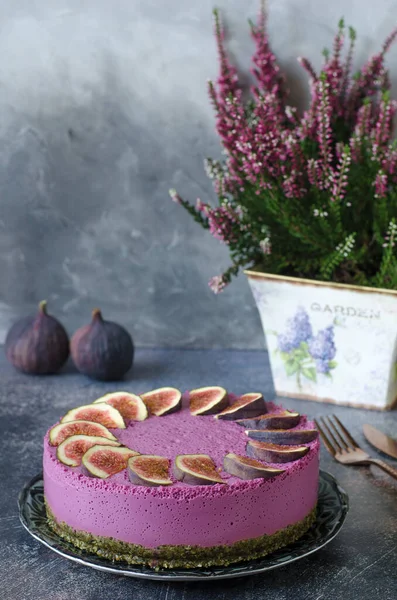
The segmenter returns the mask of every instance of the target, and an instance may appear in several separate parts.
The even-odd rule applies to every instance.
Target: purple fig
[[[249,429],[287,429],[297,426],[300,420],[300,414],[296,412],[284,411],[279,413],[271,413],[257,417],[236,420],[235,422]]]
[[[94,445],[82,456],[82,464],[89,475],[103,479],[107,478],[127,468],[128,459],[140,453],[125,447],[109,447],[101,445]]]
[[[173,483],[169,476],[169,459],[164,457],[152,455],[137,455],[139,456],[134,456],[128,460],[128,470],[130,481],[136,485],[153,486],[170,485]]]
[[[103,437],[83,435],[73,435],[62,442],[57,448],[57,458],[62,463],[75,468],[81,464],[82,456],[86,453],[88,449],[95,445],[108,446],[121,446],[118,442]]]
[[[220,475],[213,460],[207,454],[193,454],[191,455],[178,455],[175,460],[174,467],[174,474],[176,479],[190,485],[203,485],[224,484],[225,482]]]
[[[117,441],[114,435],[104,426],[98,423],[81,420],[71,421],[73,422],[61,423],[52,428],[49,433],[49,441],[51,445],[56,446],[60,445],[64,440],[73,436],[78,435],[96,436],[110,440]]]
[[[300,459],[308,453],[310,448],[306,446],[279,445],[258,441],[252,440],[247,443],[246,450],[248,456],[269,462],[276,463],[284,463],[294,461]]]
[[[146,406],[142,399],[138,396],[128,392],[121,391],[117,392],[109,393],[95,400],[94,404],[101,403],[105,403],[116,408],[125,420],[142,421],[148,417],[148,411]]]
[[[69,355],[69,338],[62,324],[53,317],[47,314],[46,302],[42,301],[39,305],[39,309],[36,315],[26,317],[20,320],[13,325],[7,335],[5,343],[5,351],[7,359],[14,367],[23,372],[31,374],[51,374],[57,372],[67,360]]]
[[[257,460],[245,456],[237,455],[233,453],[229,453],[224,458],[223,466],[225,471],[232,475],[244,480],[248,480],[258,478],[268,479],[284,472],[284,470],[271,467],[263,464]]]
[[[123,419],[119,411],[112,406],[105,403],[98,404],[91,404],[78,407],[71,410],[61,419],[61,423],[66,423],[71,421],[82,420],[99,423],[108,428],[118,428],[123,429],[126,427]]]
[[[246,393],[230,406],[226,408],[215,416],[215,418],[229,420],[248,418],[262,415],[267,412],[266,403],[261,393]]]
[[[213,386],[209,387],[205,387],[196,389],[190,391],[189,400],[191,414],[195,416],[213,414],[223,410],[228,404],[228,397],[227,392],[224,388],[217,386]]]
[[[150,414],[157,416],[160,416],[172,413],[180,410],[181,406],[182,394],[178,389],[171,387],[165,387],[150,391],[144,394],[141,394],[141,397],[148,409]]]
[[[296,444],[303,444],[308,443],[317,438],[318,434],[317,429],[292,429],[288,430],[278,429],[264,429],[260,430],[256,429],[249,429],[245,432],[248,437],[256,440],[278,444],[283,444],[287,445]]]
[[[92,313],[92,322],[88,325],[82,327],[76,331],[71,340],[71,354],[77,369],[82,373],[92,378],[105,381],[114,380],[120,380],[130,369],[133,363],[134,347],[130,334],[121,326],[113,322],[104,320],[99,309],[95,309]]]

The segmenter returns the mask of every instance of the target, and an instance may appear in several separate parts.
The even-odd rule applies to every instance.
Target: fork
[[[397,469],[395,469],[382,460],[370,457],[364,450],[363,451],[336,415],[332,415],[327,417],[320,417],[319,422],[315,419],[314,421],[326,448],[336,461],[346,465],[376,465],[397,480]]]

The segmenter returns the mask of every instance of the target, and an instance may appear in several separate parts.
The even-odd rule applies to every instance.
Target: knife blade
[[[378,450],[391,457],[397,459],[397,441],[374,427],[368,424],[363,424],[363,431],[364,435],[368,442]]]

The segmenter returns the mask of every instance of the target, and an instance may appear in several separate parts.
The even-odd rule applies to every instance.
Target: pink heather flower
[[[218,275],[220,276],[215,276],[210,279],[208,283],[208,284],[211,289],[215,294],[219,294],[225,288],[227,284],[222,275]]]
[[[357,115],[357,119],[354,131],[349,143],[351,152],[351,157],[354,162],[359,162],[362,157],[362,153],[363,143],[367,140],[371,130],[372,124],[372,103],[366,102],[359,108]]]
[[[206,212],[208,219],[210,233],[217,239],[225,243],[230,244],[236,243],[238,240],[238,229],[236,232],[236,226],[238,222],[237,216],[229,207],[224,205],[214,209],[209,207]]]
[[[349,143],[351,155],[353,162],[359,162],[361,158],[362,145],[362,141],[358,135],[354,134],[353,134],[350,139]]]
[[[350,42],[348,51],[343,69],[343,78],[341,88],[341,93],[342,101],[345,101],[345,99],[348,88],[353,56],[356,37],[356,31],[351,27],[349,27],[349,36]]]
[[[383,198],[386,196],[388,179],[386,174],[381,170],[377,173],[374,183],[375,191],[375,198]]]
[[[344,24],[342,19],[339,25],[339,30],[334,39],[333,52],[331,59],[327,61],[323,69],[322,76],[328,90],[329,91],[328,100],[332,110],[335,114],[342,117],[344,112],[344,104],[341,103],[341,94],[343,83],[344,70],[343,69],[340,58],[344,40],[343,31]]]
[[[301,120],[300,125],[298,129],[299,133],[299,137],[303,140],[308,139],[314,139],[316,134],[317,128],[316,114],[318,102],[316,98],[312,98],[311,104],[309,110],[305,111]],[[314,88],[317,86],[313,86]]]
[[[283,189],[287,198],[302,198],[307,190],[305,189],[303,176],[305,159],[297,137],[291,133],[288,133],[285,137],[285,150],[287,153],[290,165],[288,172],[284,174]]]
[[[339,29],[336,35],[335,35],[333,47],[333,59],[337,62],[339,62],[341,53],[343,47],[344,41],[344,37],[343,33],[344,25],[343,18],[339,23]]]
[[[266,28],[267,17],[265,7],[265,3],[261,1],[261,8],[256,25],[251,25],[251,35],[255,44],[255,51],[252,58],[254,66],[251,71],[257,80],[258,86],[253,88],[253,92],[255,96],[259,96],[263,93],[272,93],[274,96],[278,105],[278,109],[282,112],[282,102],[285,96],[283,88],[285,80],[281,73],[276,61],[275,57],[271,50]]]
[[[236,68],[231,63],[227,55],[224,45],[224,31],[221,25],[218,10],[213,10],[214,18],[214,26],[220,64],[220,74],[217,80],[219,90],[219,94],[223,100],[230,95],[234,95],[239,88],[238,83],[238,77]]]
[[[305,70],[308,74],[312,83],[316,82],[317,80],[317,76],[311,63],[309,60],[303,57],[298,57],[297,59],[299,63]]]
[[[288,120],[295,125],[296,125],[298,121],[297,113],[297,109],[298,108],[287,105],[285,108],[285,115]]]
[[[170,189],[169,192],[169,194],[171,198],[173,201],[174,202],[178,204],[182,204],[182,200],[180,196],[178,194],[175,189]]]
[[[206,215],[207,215],[209,207],[209,205],[202,202],[200,198],[197,198],[196,203],[196,210]]]
[[[209,96],[216,112],[216,129],[228,156],[227,161],[227,167],[228,173],[227,178],[219,179],[215,186],[222,193],[227,191],[231,192],[243,183],[239,170],[240,168],[236,143],[244,132],[248,130],[241,90],[238,84],[236,68],[229,62],[224,46],[224,33],[221,26],[218,11],[214,10],[215,24],[215,33],[218,49],[220,64],[220,73],[215,86],[212,82],[208,83]]]
[[[247,125],[239,130],[238,137],[235,146],[239,156],[239,172],[252,184],[266,190],[272,186],[268,176],[277,177],[281,174],[281,164],[287,157],[285,146],[282,139],[282,120],[274,94],[269,93],[258,97],[257,102],[253,110],[250,126]]]
[[[282,185],[284,193],[287,198],[298,198],[302,197],[304,189],[300,188],[298,183],[296,179],[298,174],[296,172],[292,172],[290,176],[285,178]]]
[[[232,192],[237,188],[242,186],[243,182],[240,172],[240,163],[238,152],[237,143],[242,139],[246,139],[249,135],[249,128],[246,118],[244,105],[242,99],[241,90],[236,90],[235,94],[225,97],[217,96],[213,83],[209,82],[209,91],[210,95],[213,99],[213,103],[216,111],[216,129],[227,155],[227,177],[218,180],[219,184],[219,190]]]
[[[305,111],[301,120],[300,125],[298,129],[298,133],[299,137],[303,140],[307,138],[312,139],[316,139],[317,131],[318,128],[317,123],[317,113],[320,99],[319,94],[319,89],[318,80],[312,84],[311,89],[311,101],[309,109]]]
[[[397,148],[389,146],[385,155],[382,162],[382,167],[383,171],[388,175],[391,181],[397,182]]]
[[[334,175],[333,178],[332,194],[331,201],[333,202],[340,201],[345,197],[346,190],[348,183],[348,174],[351,161],[350,152],[349,148],[347,146],[342,153],[338,164],[337,171]]]
[[[335,154],[337,159],[340,160],[341,157],[344,150],[344,145],[342,142],[338,142],[335,146]]]
[[[332,150],[331,141],[332,137],[331,122],[331,116],[332,112],[329,99],[329,84],[321,80],[318,82],[319,100],[319,104],[317,113],[318,127],[318,132],[317,137],[319,144],[322,161],[323,179],[323,186],[326,190],[329,186],[329,177],[331,173],[332,157]]]
[[[374,158],[385,151],[385,147],[389,144],[393,129],[393,120],[396,110],[396,102],[390,100],[388,96],[385,96],[380,103],[379,114],[374,128],[371,134],[371,137],[373,141],[373,156]]]
[[[308,159],[307,164],[307,169],[308,177],[310,184],[318,188],[319,189],[323,189],[322,184],[323,178],[323,171],[321,166],[320,161],[313,159]]]
[[[341,104],[341,91],[343,80],[343,68],[339,61],[333,58],[327,64],[324,68],[326,86],[329,91],[328,100],[333,113],[334,112],[339,116],[343,116],[344,104]]]
[[[267,236],[264,240],[260,241],[259,245],[264,255],[270,255],[271,253],[271,244],[269,236],[268,238]]]
[[[382,79],[385,69],[384,68],[384,58],[386,53],[397,37],[397,28],[395,28],[388,37],[385,42],[380,53],[370,58],[370,59],[361,70],[358,77],[353,84],[349,93],[348,106],[348,114],[352,119],[361,104],[363,98],[369,97],[374,95],[378,88],[378,83],[379,79]]]
[[[357,113],[357,119],[355,128],[355,132],[360,138],[364,138],[369,135],[371,129],[372,123],[372,106],[370,102],[368,102],[363,104],[360,108]]]
[[[383,45],[382,50],[382,54],[383,56],[387,53],[391,46],[394,42],[397,36],[397,28],[395,28],[389,35],[386,39]]]

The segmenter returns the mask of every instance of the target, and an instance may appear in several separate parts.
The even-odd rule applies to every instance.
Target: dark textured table
[[[0,600],[183,600],[259,599],[284,600],[394,600],[397,596],[397,483],[378,471],[365,468],[344,467],[333,462],[326,452],[322,453],[322,468],[332,473],[350,495],[351,508],[344,527],[336,539],[315,554],[290,565],[262,575],[207,584],[161,583],[108,575],[62,559],[29,536],[19,522],[17,511],[17,495],[24,483],[41,470],[42,438],[46,429],[71,407],[89,402],[108,390],[122,387],[141,394],[149,389],[168,384],[184,390],[206,384],[220,384],[237,393],[255,390],[263,391],[269,400],[274,396],[266,353],[241,351],[141,350],[137,352],[135,368],[130,378],[122,384],[110,385],[90,381],[67,367],[62,375],[46,377],[31,377],[17,373],[1,359],[0,418],[1,477],[0,490]],[[361,441],[361,424],[369,422],[389,433],[397,435],[397,411],[385,413],[346,408],[288,399],[284,405],[313,416],[335,412]]]

